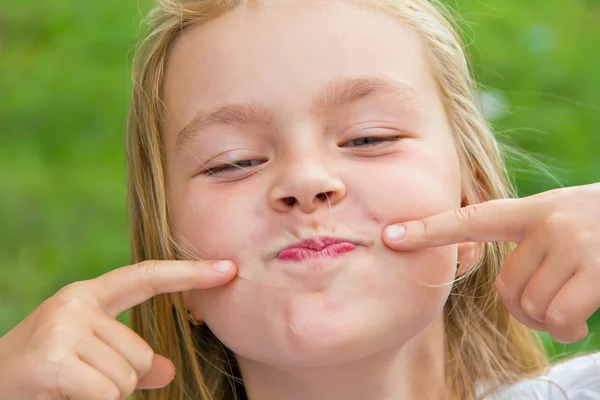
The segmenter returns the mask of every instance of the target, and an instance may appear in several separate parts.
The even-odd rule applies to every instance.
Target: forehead
[[[300,112],[307,109],[318,94],[331,82],[339,79],[366,76],[385,76],[415,88],[424,103],[436,94],[424,53],[416,34],[404,24],[391,16],[362,9],[347,3],[335,1],[311,1],[299,0],[275,2],[268,6],[247,9],[237,8],[210,22],[187,30],[178,41],[169,57],[163,99],[167,108],[166,131],[177,132],[191,120],[198,109],[211,108],[221,104],[245,102],[258,102],[282,114]]]

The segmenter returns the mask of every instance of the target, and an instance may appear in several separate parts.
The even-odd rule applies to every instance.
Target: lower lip
[[[299,262],[309,260],[329,258],[336,257],[353,250],[357,247],[355,244],[348,242],[343,242],[330,245],[320,250],[316,250],[305,248],[295,247],[297,248],[291,248],[284,250],[279,254],[278,258],[282,260]]]

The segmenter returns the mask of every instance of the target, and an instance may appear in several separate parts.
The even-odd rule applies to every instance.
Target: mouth
[[[277,257],[280,260],[296,262],[318,259],[331,258],[340,256],[357,248],[357,244],[347,239],[328,237],[316,237],[307,239],[287,247],[280,251]]]

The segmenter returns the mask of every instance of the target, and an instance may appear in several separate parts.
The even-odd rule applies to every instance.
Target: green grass
[[[149,9],[149,1],[111,0],[84,2],[72,0],[0,0],[0,335],[7,332],[44,300],[67,283],[97,276],[115,267],[128,264],[129,256],[125,201],[124,128],[130,88],[129,69],[132,49],[138,37],[141,14]],[[600,61],[600,1],[532,0],[521,2],[460,0],[458,9],[468,24],[463,25],[476,72],[486,89],[508,105],[508,111],[492,121],[505,140],[540,157],[567,186],[600,181],[600,74],[596,71]],[[531,170],[527,164],[519,161],[511,166],[521,194],[526,195],[557,187],[549,177]],[[547,339],[548,349],[553,356],[600,348],[600,316],[591,319],[590,337],[585,341],[567,347]]]

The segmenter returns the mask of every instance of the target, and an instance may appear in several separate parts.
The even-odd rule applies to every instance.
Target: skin
[[[204,319],[219,339],[236,353],[251,400],[322,398],[333,399],[444,398],[442,310],[456,273],[458,246],[452,245],[409,252],[394,252],[382,242],[381,231],[390,223],[418,219],[462,206],[458,158],[444,111],[422,48],[413,32],[389,16],[370,14],[346,4],[290,1],[263,8],[233,11],[212,22],[189,29],[177,43],[169,59],[166,73],[164,134],[170,215],[174,229],[184,237],[197,257],[234,260],[240,276],[225,288],[183,294],[198,319]],[[307,237],[321,235],[351,238],[361,243],[358,249],[338,258],[292,264],[268,257],[275,251]],[[410,87],[410,91],[387,90],[327,107],[322,97],[334,84],[355,79],[377,80]],[[210,124],[192,129],[185,128],[199,112],[204,114],[226,104],[250,104],[261,110],[261,121]],[[257,160],[241,169],[206,175],[206,170],[242,160]],[[371,136],[402,137],[366,146],[350,141]]]
[[[518,244],[504,264],[496,282],[497,289],[502,300],[513,316],[530,328],[547,332],[556,340],[563,343],[571,343],[584,339],[588,333],[587,320],[600,308],[600,295],[597,289],[597,283],[600,278],[600,258],[597,253],[600,243],[600,183],[581,186],[557,189],[520,199],[496,200],[463,208],[403,224],[405,235],[397,240],[391,239],[384,232],[384,239],[387,245],[398,251],[409,251],[470,241],[508,241]]]
[[[406,28],[378,15],[376,24],[364,14],[339,4],[322,7],[319,13],[305,4],[290,2],[269,11],[243,15],[243,28],[236,14],[227,15],[206,28],[188,31],[176,48],[170,64],[167,91],[169,112],[166,135],[171,212],[177,228],[194,244],[198,253],[239,260],[241,266],[223,270],[213,261],[148,261],[114,270],[95,279],[68,284],[0,339],[0,398],[37,399],[125,399],[136,389],[165,387],[176,375],[172,361],[154,352],[143,339],[114,319],[122,312],[158,294],[184,292],[187,304],[237,353],[251,398],[325,398],[329,399],[448,398],[443,387],[443,326],[440,311],[448,293],[457,253],[466,271],[479,241],[510,241],[519,244],[503,267],[496,284],[501,297],[515,318],[535,329],[548,331],[555,339],[569,344],[587,336],[586,320],[599,308],[600,296],[596,288],[600,273],[600,184],[554,190],[522,199],[501,200],[460,208],[459,171],[443,113],[419,48]],[[317,116],[309,105],[328,80],[375,73],[408,83],[416,89],[420,102],[409,105],[381,95],[333,108]],[[187,159],[175,150],[175,133],[201,108],[231,101],[260,101],[274,111],[277,122],[263,126],[212,127],[209,137],[187,142]],[[287,266],[265,257],[282,246],[314,233],[357,237],[365,245],[342,260],[294,265],[295,270],[316,271],[292,277],[284,272]],[[202,152],[217,152],[209,140],[220,139],[213,145],[244,149],[265,162],[259,175],[242,173],[236,179],[221,177],[219,182],[193,177]],[[410,134],[379,149],[348,148],[347,141],[374,129],[381,134],[397,129]],[[404,237],[395,240],[380,232],[389,224],[406,228]],[[241,48],[242,34],[251,34],[256,41]],[[301,29],[308,20],[312,30]]]
[[[147,389],[165,387],[175,376],[175,367],[169,359],[155,353],[148,343],[128,327],[114,319],[122,312],[159,294],[172,293],[194,289],[198,290],[222,285],[230,281],[236,274],[236,266],[229,262],[229,268],[224,270],[221,262],[207,261],[147,261],[140,263],[118,268],[96,278],[67,285],[45,301],[20,323],[0,339],[0,399],[44,400],[48,399],[115,400],[128,398],[136,388]]]

